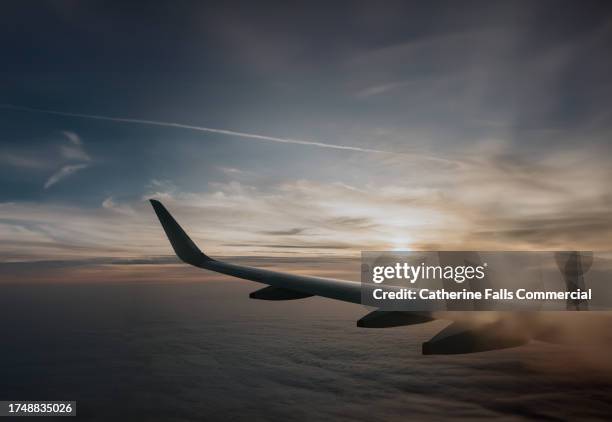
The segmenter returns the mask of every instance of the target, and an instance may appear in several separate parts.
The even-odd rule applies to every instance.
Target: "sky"
[[[206,253],[213,256],[294,258],[293,262],[358,257],[361,250],[410,249],[539,250],[577,249],[608,250],[612,236],[611,137],[612,119],[612,57],[612,14],[608,2],[527,1],[483,2],[371,2],[297,3],[209,2],[149,3],[53,1],[45,2],[4,2],[0,7],[0,49],[3,59],[0,82],[0,281],[136,277],[133,268],[146,275],[160,274],[159,267],[175,269],[175,259],[146,199],[159,198]]]

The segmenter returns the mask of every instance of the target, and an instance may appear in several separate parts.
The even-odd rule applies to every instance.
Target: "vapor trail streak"
[[[395,152],[369,148],[365,148],[324,142],[303,140],[288,138],[282,138],[229,130],[213,128],[169,122],[108,116],[102,115],[94,115],[34,108],[9,104],[0,104],[0,108],[21,111],[47,114],[116,122],[158,126],[163,127],[177,128],[244,138],[265,141],[287,144],[301,145],[340,150],[354,151],[365,153],[383,154],[407,157],[412,159],[429,161],[453,167],[459,167],[466,166],[464,162],[457,160],[443,158],[416,153],[400,152]]]
[[[279,143],[303,145],[333,149],[345,150],[369,153],[376,153],[393,154],[392,152],[375,149],[365,148],[315,141],[311,141],[288,138],[282,138],[256,134],[227,130],[169,122],[127,118],[98,115],[93,115],[25,107],[8,104],[0,104],[0,108],[22,111],[57,115],[70,117],[74,117],[117,122],[159,126],[185,129],[219,134]]]

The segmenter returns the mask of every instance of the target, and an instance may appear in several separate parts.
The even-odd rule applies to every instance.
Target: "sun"
[[[410,239],[406,237],[398,237],[393,239],[392,240],[392,246],[391,250],[394,251],[410,251],[412,250],[411,245],[411,239]]]

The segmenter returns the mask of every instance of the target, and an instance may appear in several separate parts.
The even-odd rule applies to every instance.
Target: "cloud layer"
[[[606,159],[589,151],[567,154],[562,151],[539,159],[508,155],[502,146],[484,156],[482,151],[468,160],[460,172],[452,168],[441,168],[430,178],[418,176],[428,164],[407,167],[401,157],[360,159],[358,167],[369,172],[382,171],[381,179],[352,184],[338,180],[331,183],[305,179],[288,180],[272,183],[263,174],[219,169],[216,180],[199,191],[186,190],[169,181],[152,180],[137,197],[120,199],[110,195],[90,208],[61,204],[5,203],[0,205],[0,228],[3,233],[2,254],[8,261],[71,258],[127,257],[139,258],[172,252],[146,199],[153,198],[162,200],[197,243],[211,255],[270,255],[279,256],[316,255],[357,256],[361,250],[411,249],[546,250],[584,249],[605,250],[612,237],[612,221],[608,211],[612,195],[608,182],[610,174]]]

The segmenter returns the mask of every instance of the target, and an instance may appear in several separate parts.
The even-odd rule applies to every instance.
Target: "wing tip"
[[[155,199],[149,199],[150,202],[176,254],[182,261],[195,266],[200,266],[203,261],[213,260],[201,251],[189,237],[170,213],[160,201]]]

